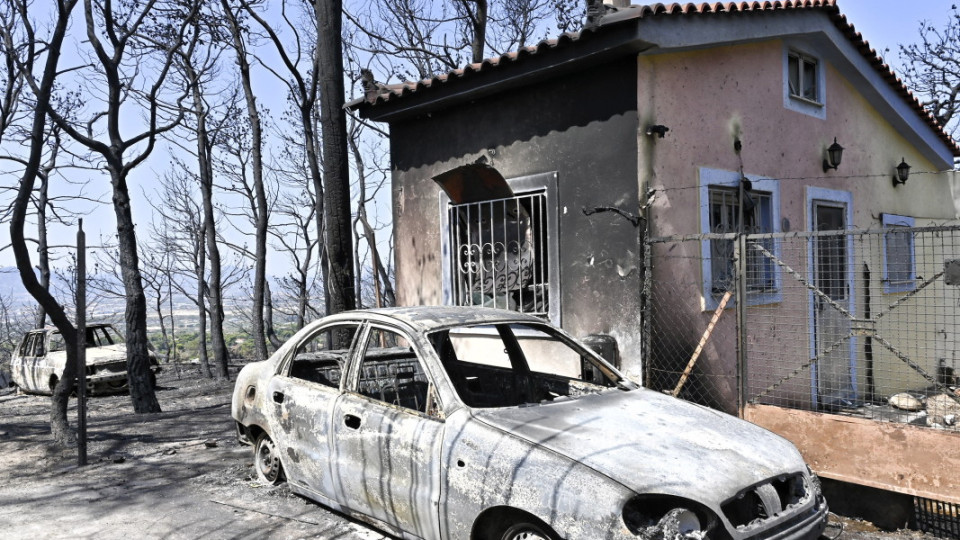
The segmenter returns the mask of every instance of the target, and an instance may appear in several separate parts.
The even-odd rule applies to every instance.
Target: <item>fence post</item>
[[[746,316],[746,235],[741,232],[737,238],[735,250],[736,320],[737,346],[737,371],[738,381],[737,408],[739,417],[743,419],[747,392],[747,382],[748,374],[747,367],[746,326],[745,322]]]

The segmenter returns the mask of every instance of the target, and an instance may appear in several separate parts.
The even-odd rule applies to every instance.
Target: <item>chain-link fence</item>
[[[960,227],[909,227],[890,223],[883,229],[864,231],[828,231],[738,236],[719,234],[652,239],[648,241],[648,333],[647,386],[731,412],[746,403],[757,403],[958,430],[960,426]]]

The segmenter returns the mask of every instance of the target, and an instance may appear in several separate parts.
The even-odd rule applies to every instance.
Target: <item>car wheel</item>
[[[53,394],[57,385],[58,381],[58,379],[56,375],[54,375],[50,377],[49,384],[49,389],[51,394]]]
[[[282,481],[283,475],[282,467],[277,449],[275,443],[266,434],[262,434],[258,439],[254,447],[255,459],[254,465],[259,479],[263,484],[270,485],[277,485]]]
[[[156,390],[157,388],[157,380],[156,375],[155,373],[151,371],[150,373],[149,380],[151,388],[151,389]]]
[[[496,537],[499,540],[553,540],[554,537],[546,532],[539,526],[532,523],[520,522],[507,527],[500,536]]]

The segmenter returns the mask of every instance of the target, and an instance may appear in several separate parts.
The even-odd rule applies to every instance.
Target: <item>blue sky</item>
[[[941,28],[947,20],[951,7],[957,0],[836,0],[840,10],[880,55],[894,68],[899,68],[898,45],[918,41],[918,29],[921,21],[928,21]],[[158,151],[156,156],[135,171],[131,180],[134,199],[135,218],[138,222],[138,233],[145,237],[149,226],[149,208],[144,200],[141,189],[152,192],[155,184],[154,178],[161,174],[167,165],[166,152]],[[85,219],[89,246],[97,243],[101,235],[108,240],[115,233],[112,207],[104,205]],[[52,243],[73,245],[76,231],[65,231],[61,229],[52,232]],[[102,194],[105,201],[109,201],[109,183],[104,178],[93,178],[95,192]],[[0,267],[14,265],[11,249],[0,251]],[[8,243],[8,227],[3,225],[0,229],[0,247]]]
[[[920,22],[925,20],[932,23],[936,27],[943,27],[956,0],[837,0],[837,4],[841,11],[870,44],[887,62],[893,68],[899,67],[899,45],[918,41],[918,31]],[[888,47],[890,52],[884,52]]]

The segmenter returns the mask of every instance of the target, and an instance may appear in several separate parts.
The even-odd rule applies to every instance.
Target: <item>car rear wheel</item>
[[[54,375],[50,377],[49,384],[49,389],[51,394],[53,394],[56,388],[58,381],[58,379],[56,375]]]
[[[254,449],[255,457],[255,461],[254,465],[259,479],[263,484],[270,485],[277,485],[282,482],[283,474],[282,467],[277,449],[275,444],[266,434],[262,434],[257,440]]]

